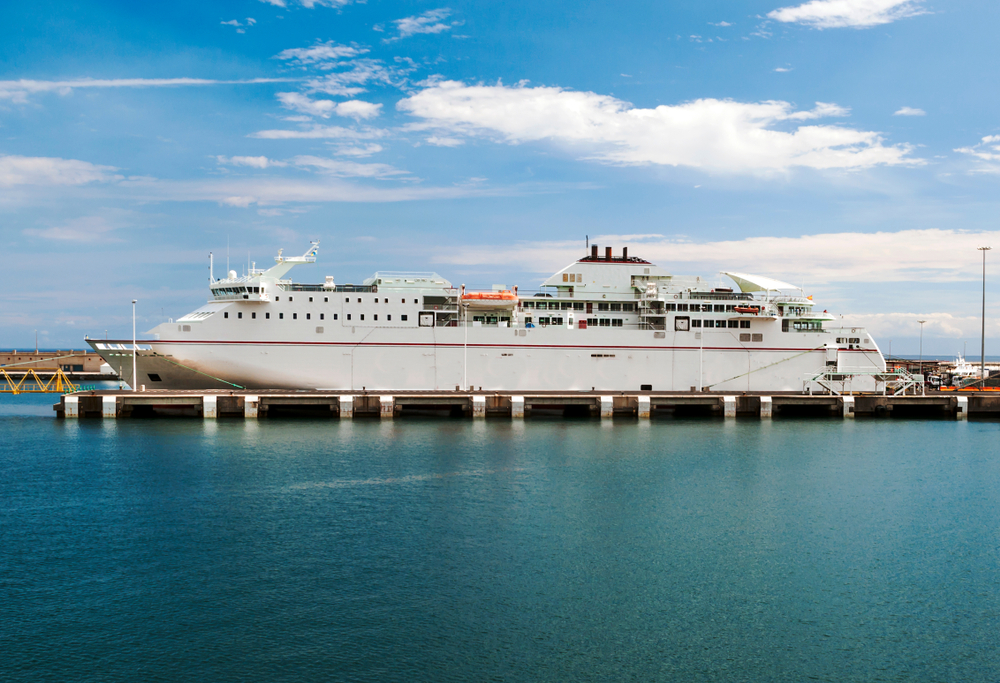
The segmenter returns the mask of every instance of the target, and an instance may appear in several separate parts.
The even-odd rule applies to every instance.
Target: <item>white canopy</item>
[[[790,284],[766,277],[734,272],[723,272],[723,274],[734,280],[743,292],[773,291],[774,290],[779,291],[800,288]]]

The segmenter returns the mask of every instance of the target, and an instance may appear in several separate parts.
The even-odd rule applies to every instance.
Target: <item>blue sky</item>
[[[919,320],[925,320],[924,352],[946,354],[978,347],[982,244],[998,248],[1000,161],[996,36],[1000,7],[986,1],[840,0],[671,3],[530,3],[251,0],[225,3],[5,3],[0,12],[0,210],[9,294],[0,305],[0,346],[27,347],[38,332],[42,347],[81,346],[83,335],[129,334],[132,298],[138,298],[141,329],[196,308],[207,296],[207,253],[212,250],[221,276],[228,251],[232,268],[270,263],[278,247],[295,254],[320,238],[320,263],[296,273],[304,281],[358,282],[376,270],[435,270],[456,283],[487,287],[498,282],[530,288],[583,252],[584,240],[628,248],[678,274],[757,273],[801,284],[823,307],[870,327],[887,351],[917,353]],[[1000,339],[1000,270],[987,258],[987,334]],[[1000,342],[987,342],[987,353],[1000,353]]]

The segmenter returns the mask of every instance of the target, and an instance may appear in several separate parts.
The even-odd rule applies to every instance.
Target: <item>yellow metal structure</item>
[[[8,374],[5,368],[0,368],[0,394],[45,393],[71,393],[79,391],[79,386],[71,383],[62,369],[58,369],[45,381],[32,369],[20,373]]]

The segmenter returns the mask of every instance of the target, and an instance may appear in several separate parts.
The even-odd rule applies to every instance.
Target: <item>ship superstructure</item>
[[[875,341],[862,327],[844,327],[792,286],[773,279],[734,272],[724,273],[735,285],[724,288],[698,276],[676,276],[643,259],[597,249],[546,279],[537,293],[529,294],[499,286],[488,292],[469,292],[434,273],[378,272],[359,285],[337,284],[331,275],[321,284],[299,284],[286,277],[293,266],[315,262],[318,242],[301,257],[277,257],[273,267],[210,281],[211,300],[182,318],[158,325],[138,343],[136,384],[162,389],[279,388],[365,390],[628,390],[801,391],[806,377],[833,370],[861,375],[885,371],[885,361]],[[131,340],[87,340],[114,367],[123,367],[130,385]]]

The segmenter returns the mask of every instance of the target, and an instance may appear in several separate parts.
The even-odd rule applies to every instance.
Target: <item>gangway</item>
[[[807,375],[803,382],[803,393],[813,393],[813,384],[818,386],[834,395],[854,394],[853,383],[855,379],[863,379],[875,382],[875,393],[883,395],[901,396],[910,393],[914,395],[924,394],[924,380],[919,376],[913,375],[902,369],[890,371],[880,371],[856,370],[852,371],[829,369],[819,373]]]
[[[45,393],[56,393],[65,394],[79,391],[80,387],[71,382],[63,370],[59,369],[52,371],[48,379],[44,379],[33,368],[25,371],[9,373],[6,369],[0,367],[0,394]],[[49,374],[43,370],[43,374]]]

